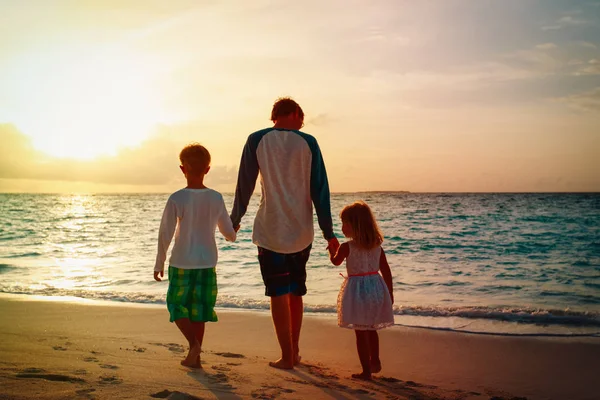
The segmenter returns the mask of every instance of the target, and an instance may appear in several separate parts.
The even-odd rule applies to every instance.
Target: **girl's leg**
[[[370,354],[369,341],[369,332],[361,330],[355,330],[356,338],[356,344],[360,362],[363,370],[361,374],[352,374],[352,377],[357,379],[370,380],[371,378]]]
[[[379,340],[378,333],[375,329],[371,331],[368,331],[369,339],[370,357],[370,361],[371,373],[377,373],[381,371],[381,362],[379,356]]]

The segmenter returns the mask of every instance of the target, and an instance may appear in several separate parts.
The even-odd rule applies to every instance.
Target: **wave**
[[[518,307],[484,307],[480,306],[466,307],[445,307],[437,306],[433,307],[417,306],[394,306],[394,315],[399,316],[446,318],[457,317],[478,320],[486,320],[510,322],[548,326],[555,325],[585,327],[600,327],[600,313],[596,312]],[[68,297],[76,297],[84,299],[112,301],[128,303],[155,304],[166,304],[164,293],[154,294],[135,292],[118,292],[64,289],[49,287],[39,289],[19,286],[5,287],[0,286],[0,293]],[[268,310],[270,306],[269,300],[244,299],[225,295],[219,295],[216,306],[229,309],[254,310]],[[311,305],[305,303],[305,312],[334,314],[338,311],[336,305],[328,304]]]
[[[424,317],[458,317],[472,319],[482,319],[545,325],[570,325],[581,326],[600,327],[600,313],[565,310],[549,310],[529,308],[517,308],[469,307],[432,307],[410,306],[400,306],[395,309],[395,315],[419,316]]]

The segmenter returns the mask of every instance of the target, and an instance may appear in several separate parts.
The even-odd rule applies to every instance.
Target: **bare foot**
[[[301,357],[298,353],[295,357],[294,364],[294,366],[299,365],[301,361],[302,358]]]
[[[181,361],[181,365],[184,366],[191,368],[198,368],[199,362],[199,357],[201,352],[201,348],[199,344],[199,343],[196,342],[190,349],[188,354],[186,358],[185,359]]]
[[[365,380],[372,380],[371,374],[370,373],[368,374],[364,372],[363,373],[357,374],[352,374],[352,378],[354,379]]]
[[[201,361],[201,360],[200,356],[198,356],[195,363],[189,367],[193,368],[202,368]]]
[[[379,373],[381,370],[382,369],[381,362],[376,362],[378,363],[372,363],[371,366],[371,373]]]
[[[269,365],[272,367],[280,369],[292,369],[294,368],[293,364],[288,363],[286,362],[281,358],[278,360],[273,362],[269,362]]]

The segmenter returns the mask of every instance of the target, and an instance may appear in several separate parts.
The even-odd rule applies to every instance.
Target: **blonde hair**
[[[211,158],[210,154],[206,148],[198,143],[190,143],[181,150],[179,157],[182,166],[183,166],[187,169],[189,173],[196,174],[203,174],[208,167],[210,166]]]
[[[353,240],[361,247],[368,249],[370,249],[380,245],[383,243],[383,235],[380,230],[373,214],[369,206],[363,201],[357,201],[352,204],[347,206],[341,211],[340,216],[341,220],[349,224],[353,232]]]

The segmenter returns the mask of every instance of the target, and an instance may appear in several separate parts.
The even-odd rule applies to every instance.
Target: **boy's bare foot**
[[[201,361],[201,360],[200,356],[198,356],[195,363],[189,367],[193,368],[197,368],[196,369],[202,368]]]
[[[198,368],[200,364],[199,361],[201,350],[200,344],[196,342],[190,349],[188,354],[186,358],[185,359],[181,361],[181,365],[184,366],[191,368]]]
[[[382,369],[381,362],[371,363],[371,373],[379,373],[381,370]]]
[[[357,374],[352,374],[352,378],[354,379],[365,380],[372,380],[372,377],[370,373],[368,374],[364,372],[363,373]]]
[[[286,362],[281,358],[278,360],[273,362],[269,362],[269,365],[272,367],[280,369],[292,369],[295,367],[291,364]]]

